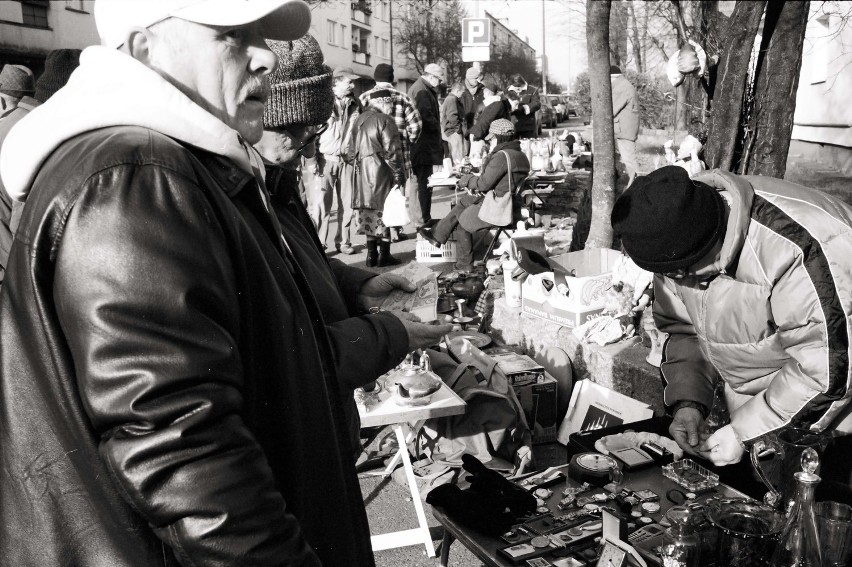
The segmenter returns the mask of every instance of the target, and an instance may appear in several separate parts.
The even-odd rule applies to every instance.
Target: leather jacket
[[[86,132],[59,146],[41,167],[24,210],[0,301],[0,438],[0,556],[2,565],[100,567],[178,565],[374,565],[366,515],[351,455],[329,336],[309,281],[282,240],[280,227],[254,177],[226,159],[141,127],[112,127]],[[362,344],[365,353],[379,347],[369,336]]]

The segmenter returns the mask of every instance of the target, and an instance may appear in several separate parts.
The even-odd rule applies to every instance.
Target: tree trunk
[[[746,157],[745,172],[749,174],[770,176],[780,178],[784,177],[793,124],[797,90],[802,60],[803,46],[809,10],[809,1],[788,0],[782,4],[775,2],[768,4],[763,33],[770,36],[768,50],[757,66],[757,81],[755,92],[754,130],[750,133],[754,141],[752,150]]]
[[[587,0],[587,18],[586,29],[592,112],[594,153],[592,192],[592,219],[586,248],[607,248],[612,245],[613,235],[610,217],[615,199],[615,147],[612,106],[612,94],[610,76],[609,21],[611,4],[609,0]]]
[[[628,17],[629,18],[632,32],[632,37],[630,38],[636,69],[639,73],[644,73],[645,71],[639,37],[638,25],[632,0],[627,0],[626,4]]]
[[[709,168],[717,168],[732,171],[734,164],[735,150],[742,126],[741,122],[744,97],[747,87],[749,63],[756,34],[767,0],[739,1],[737,3],[729,21],[729,30],[723,43],[724,47],[719,64],[717,83],[713,99],[713,110],[711,115],[708,139],[705,148],[705,160]]]

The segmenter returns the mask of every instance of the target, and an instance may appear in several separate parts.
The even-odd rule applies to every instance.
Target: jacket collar
[[[725,192],[729,198],[725,199],[729,206],[729,212],[721,251],[716,266],[719,272],[725,271],[735,263],[739,256],[746,239],[749,226],[754,195],[754,187],[743,177],[718,169],[698,173],[692,180],[704,183],[720,192]]]
[[[251,173],[258,159],[253,150],[235,131],[194,102],[156,72],[124,53],[101,46],[93,46],[85,49],[81,55],[79,67],[75,70],[66,86],[47,101],[27,114],[10,132],[0,153],[0,173],[9,194],[16,200],[24,201],[39,169],[49,155],[65,141],[92,130],[116,126],[138,126],[150,129],[177,140],[186,146],[193,146],[227,158],[237,167]],[[69,113],[69,109],[81,109],[80,113]]]
[[[489,97],[485,97],[483,100],[483,105],[486,107],[493,103],[498,102],[502,100],[502,97],[499,95],[494,95]]]

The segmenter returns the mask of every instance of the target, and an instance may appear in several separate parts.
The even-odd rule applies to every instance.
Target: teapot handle
[[[751,462],[755,471],[768,490],[764,497],[764,502],[769,505],[774,507],[780,502],[781,498],[780,491],[774,487],[762,467],[759,460],[759,456],[767,452],[775,453],[776,457],[783,460],[785,454],[783,444],[774,436],[767,436],[756,441],[752,446],[750,453]]]

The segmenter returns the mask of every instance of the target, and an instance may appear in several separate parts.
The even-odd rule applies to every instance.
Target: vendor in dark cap
[[[664,398],[674,415],[670,433],[684,450],[723,465],[740,461],[748,445],[759,437],[790,426],[847,435],[852,429],[850,398],[850,320],[852,309],[852,208],[829,195],[775,178],[735,175],[718,169],[702,173],[691,180],[682,167],[668,166],[641,177],[615,202],[611,222],[627,253],[638,266],[655,273],[653,314],[659,330],[671,334],[664,348],[661,370],[665,385]],[[711,435],[703,427],[713,402],[715,384],[721,377],[732,422]],[[834,445],[848,447],[848,436]],[[849,485],[849,470],[840,482]]]

